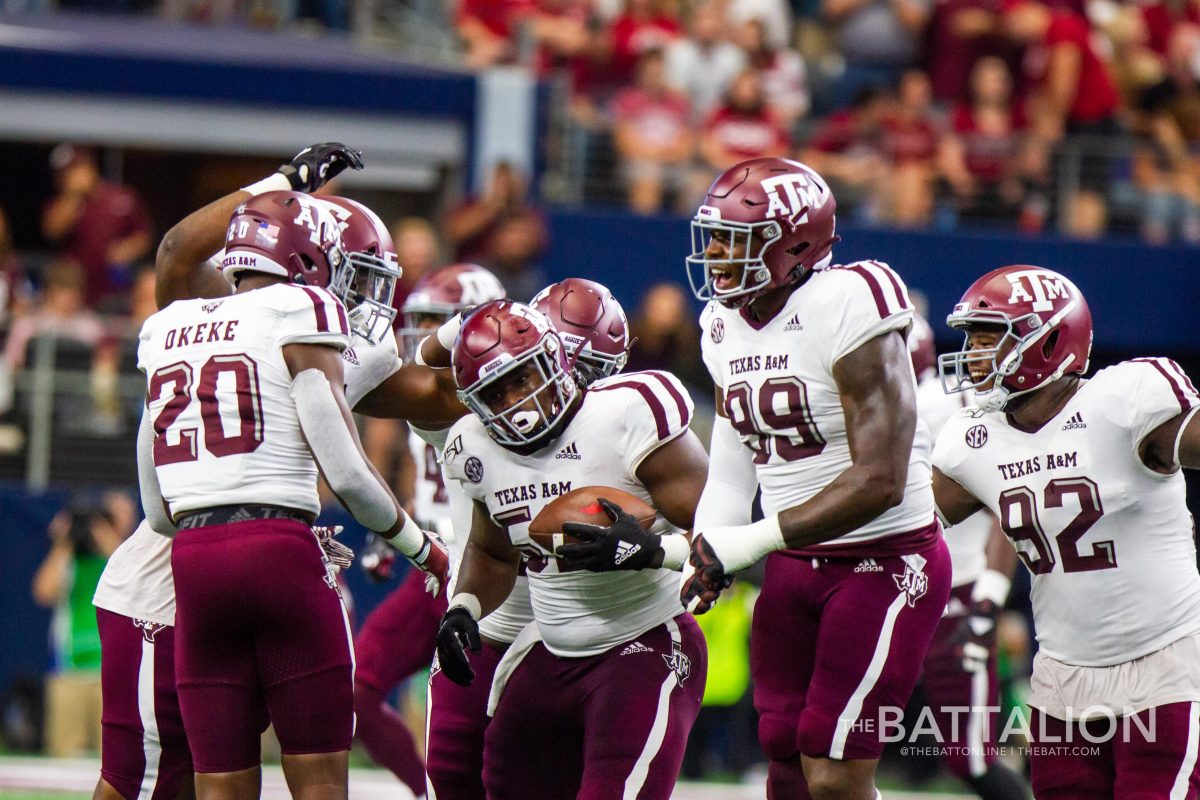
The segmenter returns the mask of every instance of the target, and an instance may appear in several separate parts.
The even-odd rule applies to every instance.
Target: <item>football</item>
[[[643,527],[649,529],[654,523],[657,516],[656,510],[643,500],[623,490],[602,486],[589,486],[575,489],[553,500],[541,510],[528,526],[529,537],[540,546],[552,552],[560,545],[575,541],[575,537],[562,534],[562,525],[567,522],[587,523],[605,527],[610,525],[611,521],[598,502],[599,498],[607,499],[635,517]]]

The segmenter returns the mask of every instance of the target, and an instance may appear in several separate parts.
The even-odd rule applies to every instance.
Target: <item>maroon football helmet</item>
[[[730,307],[742,306],[763,291],[798,281],[829,256],[836,237],[835,198],[823,178],[801,162],[780,158],[758,158],[744,161],[725,171],[714,181],[692,221],[692,254],[687,259],[689,281],[697,298],[703,301],[716,300]],[[707,254],[715,238],[724,256],[716,259]]]
[[[533,298],[531,305],[546,316],[562,340],[577,376],[584,387],[596,380],[619,373],[627,363],[630,338],[626,316],[622,307],[605,286],[590,280],[578,278],[569,278],[545,288]]]
[[[920,381],[936,368],[937,360],[933,330],[928,321],[919,314],[914,314],[912,327],[909,332],[907,341],[916,379]]]
[[[1086,300],[1075,285],[1063,275],[1044,268],[1027,265],[1013,265],[997,269],[981,277],[968,289],[947,319],[949,327],[967,332],[968,339],[961,351],[942,355],[938,360],[946,393],[975,390],[975,403],[986,411],[1000,411],[1012,399],[1045,386],[1066,374],[1083,374],[1088,368],[1093,335],[1092,320]],[[969,334],[974,326],[992,326],[1003,330],[1003,336],[994,348],[969,350]],[[989,371],[985,377],[975,381],[970,374],[972,365],[983,365]]]
[[[461,263],[439,268],[422,276],[416,283],[402,306],[403,326],[398,333],[406,358],[413,360],[418,343],[441,324],[463,309],[506,297],[506,291],[494,274],[482,266],[470,263]]]
[[[507,300],[490,302],[476,309],[464,320],[452,352],[452,366],[460,400],[481,420],[491,436],[501,445],[523,451],[539,448],[556,436],[560,422],[564,421],[579,390],[571,374],[564,345],[544,315],[527,305]],[[525,381],[515,387],[512,381]]]
[[[331,292],[343,300],[347,306],[352,331],[373,343],[379,342],[389,333],[391,324],[397,313],[393,301],[396,284],[402,273],[388,229],[375,213],[357,201],[335,196],[326,196],[315,199],[326,204],[339,224],[343,248],[347,253],[351,269],[342,271],[329,286]]]
[[[223,274],[233,283],[246,271],[263,273],[285,278],[295,283],[325,288],[342,279],[340,273],[350,269],[348,257],[342,245],[338,223],[326,206],[301,193],[289,191],[274,191],[255,196],[236,208],[230,220],[222,266]]]

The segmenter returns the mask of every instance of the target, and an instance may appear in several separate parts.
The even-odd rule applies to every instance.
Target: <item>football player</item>
[[[950,561],[932,505],[928,431],[916,418],[914,375],[904,338],[913,318],[906,287],[894,271],[876,260],[833,266],[836,203],[824,178],[803,164],[786,159],[764,158],[739,163],[716,178],[692,221],[693,254],[686,260],[694,293],[708,304],[701,317],[703,357],[717,387],[710,476],[699,509],[680,596],[686,608],[715,597],[734,573],[767,556],[765,580],[754,611],[751,661],[760,742],[769,759],[768,793],[771,798],[874,798],[874,774],[881,752],[879,709],[906,705],[950,592]],[[760,485],[763,520],[750,524],[751,498]]]
[[[170,559],[172,540],[153,531],[147,519],[110,558],[93,599],[98,611],[103,656],[104,732],[101,775],[95,795],[106,800],[135,798],[149,792],[160,797],[174,797],[191,775],[191,758],[183,732],[175,689],[173,658],[175,601]],[[193,296],[226,297],[233,290],[210,255],[223,247],[230,216],[238,206],[265,192],[293,188],[311,192],[345,168],[362,166],[357,153],[340,144],[310,146],[268,178],[202,208],[172,228],[159,247],[156,289],[160,306]],[[399,274],[387,229],[370,210],[352,201],[333,199],[337,206],[323,206],[338,215],[342,242],[357,277],[343,276],[339,289],[359,297],[358,284],[379,294],[364,309],[353,314],[352,343],[343,356],[346,373],[346,396],[351,406],[394,373],[399,365],[393,337],[380,337],[383,327],[378,320],[384,297]],[[336,547],[325,531],[322,538],[330,552]],[[442,397],[461,410],[451,391]],[[361,334],[366,331],[380,339],[375,345]],[[437,386],[427,378],[419,386]]]
[[[456,588],[438,634],[438,676],[466,686],[474,679],[469,653],[481,650],[479,624],[506,598],[524,558],[535,619],[508,650],[492,685],[494,716],[485,733],[484,781],[489,798],[669,797],[679,770],[687,735],[699,709],[706,670],[706,650],[696,622],[679,608],[674,573],[688,552],[685,537],[708,469],[704,450],[688,428],[693,405],[675,377],[654,371],[601,379],[582,390],[571,374],[566,348],[544,315],[529,306],[506,301],[482,305],[463,321],[453,348],[453,370],[465,404],[474,412],[451,427],[442,468],[474,501],[474,517]],[[662,516],[645,547],[606,554],[625,570],[593,574],[535,543],[528,535],[528,524],[556,497],[584,485],[614,486],[643,498]],[[618,525],[641,527],[633,518],[610,506]]]
[[[947,610],[937,628],[924,663],[922,685],[945,751],[944,761],[949,771],[969,785],[984,800],[1024,800],[1028,795],[1023,779],[996,759],[995,738],[998,723],[999,695],[997,672],[996,619],[1007,598],[1017,557],[990,513],[980,510],[945,535],[952,565],[952,590]],[[972,397],[967,393],[946,395],[937,370],[933,332],[923,315],[915,312],[908,345],[918,383],[916,397],[918,414],[935,438],[950,417],[962,410]]]
[[[353,728],[353,655],[348,618],[321,548],[309,528],[320,510],[317,488],[318,469],[352,515],[445,581],[447,555],[408,517],[364,455],[345,399],[342,353],[349,345],[352,322],[332,288],[358,291],[357,321],[369,337],[376,308],[362,309],[365,280],[342,245],[339,223],[326,206],[296,191],[262,193],[238,207],[230,220],[222,269],[235,291],[221,300],[179,300],[148,318],[139,335],[138,363],[149,383],[138,453],[146,509],[156,530],[176,530],[170,556],[176,596],[176,688],[200,798],[256,798],[261,788],[259,737],[269,719],[281,744],[284,772],[295,797],[347,797],[348,755]]]
[[[432,595],[426,592],[425,575],[414,569],[364,621],[355,639],[356,656],[355,693],[357,721],[356,734],[374,761],[395,773],[417,796],[426,791],[426,770],[411,733],[386,698],[397,685],[431,663],[437,627],[446,608],[446,594]],[[416,283],[402,306],[402,326],[397,332],[405,357],[411,360],[420,341],[464,308],[506,296],[501,283],[489,270],[475,264],[455,264],[427,273]],[[438,459],[446,431],[424,431],[409,425],[405,444],[415,467],[410,493],[414,516],[425,529],[436,531],[450,550],[453,564],[462,551],[453,531],[450,492],[458,490],[444,481]],[[439,756],[446,741],[441,711],[452,707],[443,703],[437,717],[430,717],[430,752],[434,761],[431,797],[481,797],[482,735],[484,701],[480,699],[477,766],[462,762],[465,747],[459,744],[452,759]],[[531,612],[520,609],[522,593],[491,621],[487,634],[498,647],[507,644],[531,618]],[[363,560],[378,578],[389,577],[394,550],[384,542],[370,544]],[[465,722],[459,722],[458,739],[465,740]]]
[[[1032,784],[1036,798],[1195,797],[1200,793],[1200,578],[1196,566],[1193,522],[1186,506],[1183,467],[1200,468],[1200,397],[1185,373],[1169,358],[1142,358],[1125,361],[1086,378],[1092,340],[1092,319],[1084,296],[1066,276],[1037,266],[1013,265],[988,272],[969,287],[946,321],[966,336],[962,351],[940,357],[948,392],[973,391],[976,408],[963,409],[944,426],[934,451],[933,487],[940,514],[953,526],[984,507],[994,513],[1033,579],[1032,600],[1038,645],[1031,682]],[[1078,748],[1050,744],[1082,741],[1094,746]]]

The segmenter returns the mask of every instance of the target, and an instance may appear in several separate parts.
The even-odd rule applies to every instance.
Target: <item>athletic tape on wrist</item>
[[[456,607],[462,608],[467,611],[473,620],[478,621],[482,615],[481,612],[481,604],[477,596],[471,593],[459,593],[453,596],[448,604],[447,613]]]
[[[681,534],[662,535],[661,546],[664,552],[662,568],[677,571],[681,570],[690,552],[690,545],[685,535]]]
[[[253,196],[257,196],[272,191],[288,191],[293,189],[288,177],[278,172],[275,172],[263,179],[241,189]]]
[[[702,532],[706,541],[721,562],[727,572],[734,572],[754,564],[771,552],[787,548],[780,527],[778,515],[772,515],[757,522],[743,526],[714,528]]]
[[[983,601],[990,601],[997,607],[1003,606],[1008,596],[1011,586],[1011,580],[1003,574],[995,570],[987,569],[976,580],[972,592],[972,600],[976,602]]]

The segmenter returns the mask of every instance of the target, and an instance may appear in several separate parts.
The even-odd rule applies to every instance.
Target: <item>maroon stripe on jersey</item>
[[[660,382],[674,401],[676,405],[682,425],[687,426],[690,422],[690,420],[685,400],[673,382],[665,375],[660,372],[654,371],[648,371],[646,374],[653,377]]]
[[[345,308],[341,301],[335,301],[341,332],[348,335],[350,331]]]
[[[329,332],[329,323],[328,316],[323,299],[315,292],[309,288],[305,287],[301,287],[304,292],[308,295],[314,306],[316,319],[316,323],[318,332]]]
[[[1184,370],[1172,359],[1167,358],[1166,362],[1170,370],[1181,380],[1187,391],[1193,394],[1197,394],[1197,390]]]
[[[848,270],[860,275],[867,282],[873,297],[879,314],[881,319],[885,318],[889,316],[889,312],[885,298],[884,299],[883,289],[877,278],[873,275],[864,267],[860,265],[851,265],[844,268]]]
[[[900,305],[899,311],[911,307],[905,303],[905,295],[902,289],[897,275],[891,268],[886,265],[876,261],[869,262],[876,266],[882,271],[894,288],[896,296]]]
[[[1171,387],[1176,399],[1179,403],[1181,408],[1181,413],[1190,409],[1192,405],[1183,390],[1177,378],[1172,375],[1167,370],[1160,362],[1160,359],[1134,359],[1135,362],[1147,363],[1151,365],[1167,380]]]
[[[659,440],[665,440],[671,436],[665,408],[652,389],[646,384],[630,380],[625,380],[600,387],[592,388],[591,391],[607,391],[622,388],[631,388],[636,390],[647,403],[655,420]]]

